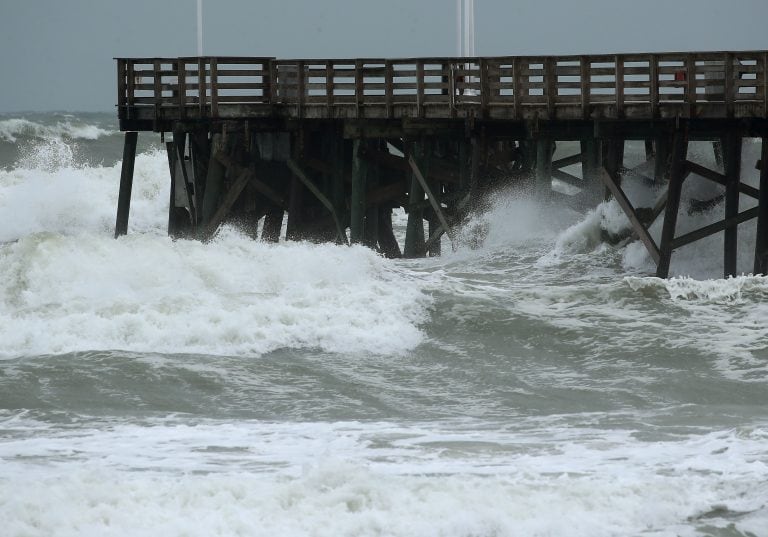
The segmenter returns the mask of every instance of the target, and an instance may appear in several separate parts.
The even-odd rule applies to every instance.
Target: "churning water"
[[[651,262],[639,243],[609,246],[600,237],[627,225],[616,205],[608,202],[585,213],[539,203],[514,192],[495,193],[489,208],[462,229],[459,249],[440,258],[389,261],[364,248],[300,243],[263,244],[227,227],[209,244],[167,238],[168,162],[152,135],[140,135],[129,235],[116,241],[112,235],[120,169],[121,138],[110,115],[40,114],[0,118],[0,532],[9,536],[216,536],[619,536],[768,535],[768,278],[749,275],[720,280],[722,240],[718,235],[674,253],[671,281],[653,279]],[[740,270],[750,270],[754,223],[742,225]],[[681,218],[681,233],[712,221],[724,211],[717,206],[708,214]],[[746,143],[744,169],[751,174],[758,146]],[[650,196],[627,180],[630,197]],[[691,178],[684,196],[696,197],[696,178]]]

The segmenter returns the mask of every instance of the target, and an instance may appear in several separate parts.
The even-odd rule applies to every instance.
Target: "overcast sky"
[[[33,110],[108,111],[114,109],[116,69],[112,57],[196,56],[196,0],[0,0],[0,113]],[[768,49],[768,0],[476,0],[477,55],[563,54],[662,51]],[[286,58],[451,56],[456,54],[455,0],[278,0],[204,0],[204,55],[276,56]]]

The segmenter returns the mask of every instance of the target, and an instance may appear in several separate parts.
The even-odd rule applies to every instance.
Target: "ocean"
[[[740,226],[739,277],[722,280],[722,238],[719,234],[675,252],[670,281],[653,278],[653,264],[638,241],[607,244],[602,237],[626,228],[626,221],[614,201],[578,211],[507,189],[490,194],[486,209],[459,230],[459,247],[438,258],[389,261],[362,247],[301,243],[264,244],[229,225],[209,244],[166,237],[169,167],[157,135],[140,133],[128,236],[113,239],[122,142],[114,114],[34,113],[0,116],[0,536],[408,536],[473,537],[538,536],[768,536],[768,278],[750,275],[755,221]],[[756,186],[759,142],[745,140],[744,180]],[[681,215],[680,233],[720,218],[722,205],[703,214]],[[693,176],[684,188],[684,201],[702,198],[704,185]],[[627,193],[635,200],[655,194],[626,177]],[[712,161],[711,147],[694,143],[691,150],[700,162]],[[642,143],[627,143],[628,164],[642,160]],[[395,215],[396,233],[404,236],[405,214]]]

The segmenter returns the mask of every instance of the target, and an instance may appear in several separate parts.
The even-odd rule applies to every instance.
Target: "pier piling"
[[[138,132],[130,131],[125,134],[122,165],[115,230],[115,238],[127,234],[130,208],[136,150],[137,146]]]

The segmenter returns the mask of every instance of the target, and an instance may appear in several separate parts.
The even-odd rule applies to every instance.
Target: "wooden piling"
[[[612,138],[608,140],[604,140],[602,152],[603,165],[610,175],[613,177],[617,184],[621,185],[621,169],[623,166],[625,142],[622,138]],[[604,193],[604,199],[609,199],[611,193],[610,189],[606,189]]]
[[[724,277],[735,276],[737,271],[738,224],[732,220],[739,215],[739,200],[740,194],[739,190],[741,169],[741,155],[742,141],[741,136],[729,130],[723,140],[723,161],[726,179],[725,198],[725,219],[727,223],[724,232]]]
[[[659,260],[656,273],[657,277],[664,278],[668,277],[679,209],[682,187],[687,173],[686,169],[687,147],[688,143],[686,131],[678,130],[674,135],[672,140],[671,157],[670,178],[660,246]]]
[[[398,258],[402,257],[401,250],[393,231],[392,212],[392,208],[383,208],[379,211],[378,238],[380,251],[386,258]]]
[[[420,182],[415,173],[412,172],[408,197],[408,216],[405,245],[403,254],[405,258],[423,257],[426,252],[425,245],[422,202],[425,194]],[[427,154],[428,144],[423,141],[411,143],[408,157],[413,157],[418,167],[423,170],[427,170],[429,160]]]
[[[551,195],[552,173],[552,164],[554,149],[554,141],[548,137],[542,137],[536,140],[536,180],[534,189],[536,196],[540,199],[548,199]]]
[[[754,261],[754,274],[768,275],[768,137],[763,137],[762,141],[758,209],[757,228]]]
[[[656,185],[661,184],[668,179],[669,169],[670,149],[672,145],[672,140],[668,137],[657,137],[654,141],[654,173],[653,178]]]
[[[224,175],[226,170],[219,158],[220,154],[225,151],[221,134],[217,133],[212,136],[211,147],[211,157],[208,164],[205,183],[205,189],[203,197],[201,221],[202,227],[207,226],[216,210],[223,186]]]
[[[355,139],[353,143],[352,166],[352,178],[350,212],[350,241],[354,244],[360,244],[364,242],[365,236],[366,200],[367,176],[367,162],[360,153],[364,150],[365,142],[359,139]]]
[[[115,238],[126,234],[128,226],[134,170],[138,132],[130,131],[125,134],[123,157],[121,168],[121,176],[115,230]]]
[[[584,182],[584,191],[589,197],[595,201],[601,201],[603,197],[602,183],[600,176],[602,164],[602,145],[598,139],[594,138],[587,138],[580,141],[582,156],[582,175]]]

